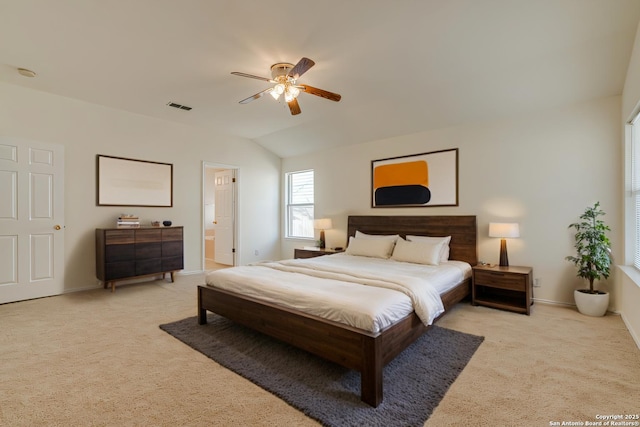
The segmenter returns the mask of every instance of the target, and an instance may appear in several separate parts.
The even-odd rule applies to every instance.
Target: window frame
[[[632,119],[627,122],[628,128],[628,139],[629,143],[627,153],[628,158],[627,163],[629,167],[628,181],[627,214],[626,226],[627,230],[627,235],[632,236],[626,243],[627,260],[626,264],[632,265],[635,269],[640,271],[640,110],[633,115]]]
[[[313,223],[315,215],[315,174],[313,169],[306,169],[297,171],[285,172],[285,238],[292,239],[314,240],[314,234]],[[314,200],[305,202],[294,201],[293,187],[294,185],[293,181],[296,177],[311,173],[311,197]],[[301,209],[311,213],[307,222],[301,226],[311,233],[298,235],[293,224],[294,216],[292,211],[295,209]]]

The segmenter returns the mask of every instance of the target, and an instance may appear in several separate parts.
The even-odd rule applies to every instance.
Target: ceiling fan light
[[[290,86],[288,89],[288,91],[291,95],[294,98],[298,98],[296,97],[300,94],[300,90],[297,87],[293,86]]]
[[[287,90],[284,94],[284,98],[287,103],[290,102],[295,99],[295,96],[292,95],[290,91]]]
[[[276,84],[273,89],[272,94],[275,92],[278,96],[285,92],[285,85],[281,83],[277,84]]]
[[[278,93],[274,90],[272,90],[271,92],[270,90],[270,95],[276,100],[278,100],[280,96],[280,93]]]

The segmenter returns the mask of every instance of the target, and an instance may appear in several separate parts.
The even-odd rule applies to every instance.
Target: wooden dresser
[[[124,229],[96,229],[96,275],[106,288],[110,285],[113,293],[117,281],[125,280],[139,277],[162,274],[163,278],[169,272],[173,283],[175,272],[184,268],[183,253],[183,226],[172,227]]]

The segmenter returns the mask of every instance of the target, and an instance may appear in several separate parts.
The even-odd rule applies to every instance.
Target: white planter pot
[[[574,297],[576,305],[580,313],[590,316],[604,316],[609,305],[609,294],[608,292],[600,294],[591,294],[574,290]]]

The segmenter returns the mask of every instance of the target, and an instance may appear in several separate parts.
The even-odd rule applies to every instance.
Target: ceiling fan
[[[267,78],[239,72],[233,72],[230,74],[266,81],[275,85],[258,93],[240,101],[241,104],[245,104],[259,98],[268,93],[276,100],[282,95],[287,103],[292,115],[300,114],[301,110],[296,97],[302,92],[304,92],[337,102],[341,100],[341,95],[303,84],[297,84],[298,79],[316,63],[310,59],[304,57],[295,65],[288,63],[277,63],[271,66],[271,74],[272,78]]]

